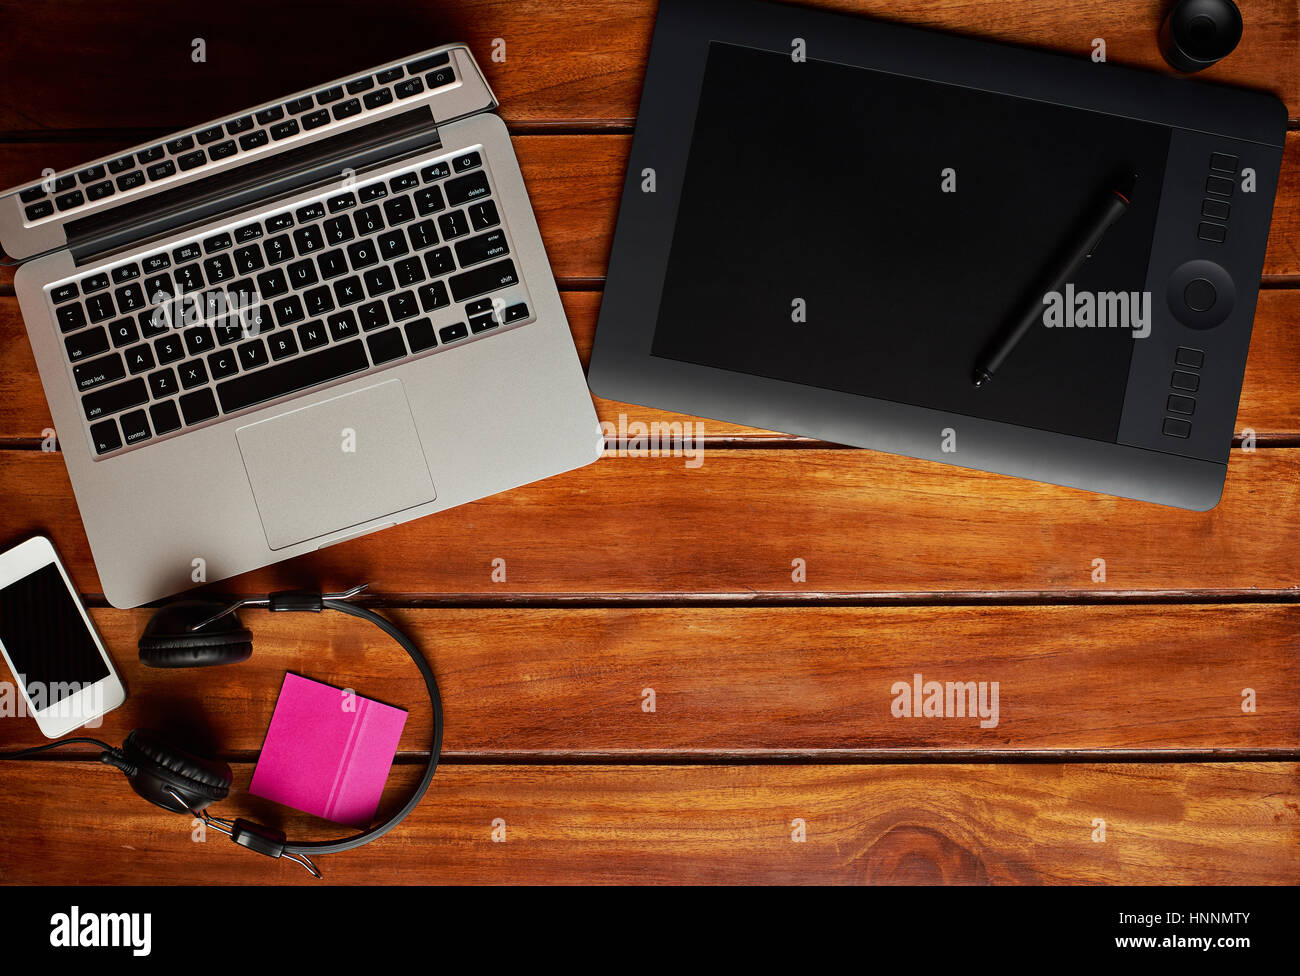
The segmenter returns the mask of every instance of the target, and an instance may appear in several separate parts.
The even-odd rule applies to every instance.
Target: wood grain
[[[1294,884],[1300,881],[1300,768],[1291,762],[1237,764],[838,766],[444,766],[420,808],[395,833],[356,851],[319,859],[327,884],[511,883],[948,884]],[[310,879],[298,864],[262,860],[211,831],[202,845],[192,840],[190,819],[152,808],[132,793],[117,772],[86,763],[40,763],[8,777],[0,798],[0,836],[24,856],[0,858],[0,882],[83,884],[304,884]],[[213,811],[262,818],[297,839],[338,837],[339,827],[307,827],[309,819],[242,795]],[[410,765],[394,771],[386,798],[389,810],[418,770]],[[505,843],[491,841],[494,819],[505,822]],[[806,841],[792,842],[795,819],[803,820]],[[252,768],[240,764],[235,785],[245,787]],[[1105,822],[1105,842],[1093,841],[1099,820]]]
[[[562,287],[598,285],[605,277],[631,137],[623,135],[530,135],[512,138],[553,270]],[[1276,199],[1264,269],[1265,276],[1289,282],[1288,276],[1300,276],[1300,131],[1288,132],[1281,182]],[[113,142],[101,141],[64,143],[46,142],[7,144],[0,155],[0,188],[33,178],[44,167],[65,168],[112,153],[135,142],[129,138]],[[13,268],[0,269],[0,287],[12,287]]]
[[[324,590],[343,589],[363,578],[385,594],[472,594],[498,600],[517,594],[591,595],[689,593],[809,597],[820,594],[1097,593],[1156,591],[1275,591],[1295,597],[1300,578],[1300,450],[1234,451],[1221,504],[1207,513],[1195,513],[872,452],[810,449],[793,452],[762,450],[706,451],[697,469],[684,457],[607,457],[588,467],[237,577],[226,586],[234,592],[265,592],[313,581]],[[101,593],[62,459],[42,451],[0,451],[0,481],[10,493],[6,523],[16,538],[41,530],[52,538],[82,593]],[[507,583],[491,582],[492,559],[506,560]],[[805,560],[806,582],[791,582],[794,559]],[[1106,581],[1092,582],[1095,558],[1106,560]]]
[[[942,752],[977,759],[991,752],[1056,756],[1099,750],[1233,754],[1288,749],[1300,756],[1295,688],[1300,685],[1300,606],[1192,606],[810,608],[384,609],[416,641],[436,668],[446,706],[445,755],[510,760],[726,759],[831,761]],[[91,734],[119,743],[133,727],[166,727],[201,751],[243,760],[257,757],[286,670],[410,710],[401,750],[426,752],[432,730],[422,687],[400,650],[364,623],[332,613],[314,619],[246,610],[243,620],[255,633],[255,656],[241,666],[176,672],[144,668],[134,646],[151,612],[96,610],[91,613],[130,691],[128,701]],[[928,681],[997,682],[997,723],[984,729],[978,717],[895,717],[895,682],[911,683],[918,672]],[[33,722],[0,721],[0,751],[26,747],[39,740]],[[1243,689],[1253,689],[1255,711],[1243,712]],[[653,690],[653,711],[645,711],[646,688]]]
[[[177,129],[455,39],[468,42],[485,70],[509,122],[568,125],[578,121],[627,124],[634,117],[655,10],[653,0],[554,0],[543,5],[510,0],[466,0],[453,4],[401,0],[359,10],[351,0],[282,0],[276,4],[231,0],[216,19],[202,6],[138,0],[128,18],[112,7],[87,0],[40,4],[38,16],[21,0],[0,2],[0,59],[7,81],[48,78],[52,69],[76,73],[75,96],[62,84],[28,84],[0,110],[0,130],[86,129],[109,126]],[[832,0],[816,6],[1088,57],[1096,37],[1105,40],[1107,61],[1172,73],[1159,55],[1155,37],[1166,6],[1161,0],[1004,3],[996,0]],[[1241,0],[1245,30],[1238,50],[1198,78],[1273,91],[1287,103],[1294,119],[1300,105],[1300,67],[1295,56],[1300,17],[1293,0]],[[194,38],[206,41],[206,61],[192,60]],[[504,40],[504,61],[493,61],[493,43]]]

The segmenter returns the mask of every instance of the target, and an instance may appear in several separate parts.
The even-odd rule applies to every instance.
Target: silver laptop
[[[506,128],[493,111],[498,104],[467,47],[455,43],[236,113],[63,173],[48,172],[0,197],[0,245],[21,264],[14,285],[106,598],[116,607],[131,607],[591,463],[601,454],[599,426]]]

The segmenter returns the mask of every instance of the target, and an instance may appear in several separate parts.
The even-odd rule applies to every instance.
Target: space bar
[[[360,338],[319,352],[301,357],[220,383],[216,388],[223,412],[229,413],[314,386],[342,376],[368,368],[369,364]]]

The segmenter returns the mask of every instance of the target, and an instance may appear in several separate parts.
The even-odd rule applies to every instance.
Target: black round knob
[[[1172,8],[1162,24],[1159,35],[1160,50],[1168,63],[1180,71],[1195,72],[1213,65],[1234,50],[1242,35],[1242,20],[1239,10],[1231,0],[1180,0]]]

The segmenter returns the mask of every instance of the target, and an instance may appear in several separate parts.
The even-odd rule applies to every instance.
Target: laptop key
[[[119,189],[123,191],[129,190],[144,184],[146,180],[144,171],[140,170],[133,170],[135,171],[118,176],[116,181]]]
[[[468,233],[469,228],[463,211],[457,210],[442,215],[437,218],[439,229],[444,240],[450,240]]]
[[[318,255],[317,264],[320,271],[321,278],[327,280],[346,273],[348,269],[342,249],[335,249]]]
[[[394,101],[394,97],[392,92],[389,88],[386,87],[370,92],[363,96],[363,103],[366,109],[373,110]]]
[[[422,217],[445,209],[445,203],[440,187],[435,185],[425,188],[415,194],[416,209]]]
[[[361,301],[365,298],[360,279],[354,275],[334,282],[333,286],[338,306],[347,306]]]
[[[50,296],[53,303],[58,304],[71,300],[78,296],[78,289],[75,282],[71,282],[51,289]]]
[[[136,378],[116,385],[93,390],[82,397],[83,411],[87,420],[93,420],[146,403],[149,399],[146,385],[144,379]]]
[[[424,77],[427,88],[431,90],[449,85],[457,79],[454,70],[450,67],[445,67],[428,73]]]
[[[359,333],[359,327],[353,311],[346,310],[328,317],[327,322],[331,337],[337,342],[356,337]]]
[[[165,160],[151,165],[145,170],[150,180],[159,180],[170,176],[174,174],[176,170],[175,163],[171,160]]]
[[[299,341],[304,352],[312,350],[328,344],[329,338],[324,323],[318,319],[298,326],[297,331]]]
[[[24,211],[26,218],[30,221],[38,220],[51,215],[54,211],[54,206],[50,201],[44,200],[27,206]]]
[[[451,304],[445,284],[439,280],[418,289],[418,294],[422,308],[425,312],[429,312],[446,307]]]
[[[109,341],[107,333],[102,325],[65,338],[65,345],[70,362],[75,362],[109,351]]]
[[[244,369],[251,369],[265,365],[269,360],[264,341],[258,337],[237,347],[240,362]]]
[[[342,86],[335,86],[328,89],[316,93],[316,99],[319,104],[324,105],[343,99],[344,93]]]
[[[119,348],[136,343],[140,338],[136,322],[128,317],[113,323],[110,329],[111,338],[115,348]]]
[[[262,110],[255,113],[255,119],[261,125],[268,125],[273,122],[280,120],[284,117],[284,111],[280,106],[276,105]]]
[[[173,155],[178,155],[193,149],[195,144],[193,137],[189,135],[186,135],[172,140],[166,143],[167,150]]]
[[[417,353],[438,346],[436,334],[429,318],[421,318],[407,323],[404,327],[408,344],[412,353]]]
[[[323,108],[302,117],[302,125],[305,130],[311,130],[321,126],[329,122],[330,118],[329,111]]]
[[[240,146],[243,150],[248,151],[267,144],[269,140],[266,130],[258,129],[240,136],[239,141]]]
[[[245,132],[251,129],[254,123],[252,115],[246,115],[230,121],[226,123],[226,129],[229,134],[234,135]]]
[[[86,299],[86,307],[91,324],[102,321],[114,316],[116,311],[109,295],[105,294],[92,295]]]
[[[159,437],[182,427],[177,409],[174,403],[169,400],[149,406],[149,415],[156,433]]]
[[[398,99],[403,99],[412,97],[424,91],[424,86],[421,78],[409,78],[394,86],[394,90]]]
[[[212,418],[218,414],[216,401],[210,389],[201,389],[184,395],[179,398],[179,405],[186,424],[191,426]]]
[[[255,245],[237,249],[234,253],[234,262],[236,267],[241,274],[251,274],[261,269],[265,266],[260,248]]]
[[[205,164],[207,161],[206,153],[200,149],[193,152],[182,155],[178,158],[179,167],[184,172]]]
[[[179,361],[185,357],[183,341],[179,334],[172,331],[155,341],[154,347],[158,362],[164,365]]]
[[[182,388],[187,390],[204,385],[208,382],[207,372],[202,360],[193,360],[180,367],[180,377]]]
[[[443,343],[447,343],[459,340],[468,336],[468,331],[465,323],[456,323],[444,327],[439,330],[439,336]]]
[[[407,233],[413,249],[420,250],[437,244],[439,240],[434,221],[430,220],[425,220],[412,225],[407,228]]]
[[[294,331],[283,331],[275,334],[268,339],[270,355],[273,361],[278,361],[298,353]]]
[[[214,380],[221,380],[233,375],[238,372],[237,356],[234,350],[226,349],[214,353],[208,356],[208,364],[211,375]]]
[[[452,293],[456,301],[461,302],[496,289],[520,283],[512,260],[506,259],[453,276],[449,280]]]
[[[314,107],[314,101],[311,95],[305,95],[285,103],[285,107],[289,113],[297,115],[307,111]]]
[[[361,101],[355,97],[346,101],[341,102],[333,107],[332,112],[334,119],[339,120],[359,114],[361,111]]]
[[[404,357],[406,352],[401,330],[397,328],[392,328],[367,337],[367,343],[373,363],[377,366]]]
[[[163,399],[174,394],[179,390],[174,370],[167,368],[148,375],[148,388],[155,399]]]
[[[79,304],[59,308],[55,314],[62,332],[67,333],[83,327],[87,322],[84,309]]]
[[[120,448],[122,443],[115,420],[110,419],[90,426],[90,434],[97,454],[104,454]]]
[[[207,145],[220,139],[224,133],[221,124],[216,125],[197,132],[197,140],[200,145]]]
[[[401,65],[378,72],[376,78],[380,84],[390,84],[404,76],[404,70]]]
[[[115,190],[113,182],[107,180],[87,187],[86,192],[87,198],[92,201],[99,200],[114,194]]]
[[[78,190],[73,191],[62,195],[55,199],[55,203],[59,211],[63,211],[83,205],[85,201],[82,191]]]
[[[369,364],[361,339],[354,339],[316,352],[299,356],[261,370],[227,380],[216,387],[222,410],[228,413],[297,392],[368,368]]]
[[[487,196],[491,191],[485,174],[482,170],[478,171],[453,179],[444,184],[447,199],[451,206],[458,206],[481,197]]]
[[[277,141],[298,134],[300,130],[298,120],[290,119],[270,127],[271,138]]]
[[[480,153],[476,151],[472,151],[462,154],[452,160],[453,167],[458,173],[481,166],[482,162]]]
[[[505,256],[510,252],[503,230],[498,229],[458,242],[455,246],[458,262],[462,268],[487,260]]]
[[[124,354],[128,370],[133,376],[154,368],[156,364],[153,355],[151,347],[147,343],[143,343],[130,349]]]
[[[152,435],[145,410],[141,409],[124,414],[120,419],[121,430],[125,444],[129,445],[149,439]]]
[[[216,161],[227,158],[233,155],[238,151],[235,140],[228,140],[208,148],[208,155],[211,160]]]

